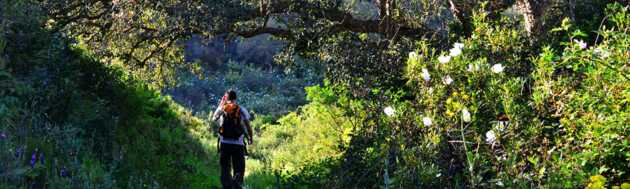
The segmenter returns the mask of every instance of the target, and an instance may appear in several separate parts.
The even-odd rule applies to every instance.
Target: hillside
[[[274,61],[274,56],[281,52],[283,43],[268,36],[260,36],[248,39],[241,38],[229,39],[225,36],[217,36],[208,41],[196,36],[188,40],[183,48],[185,53],[184,60],[189,64],[200,64],[197,72],[184,69],[178,70],[176,85],[166,87],[162,92],[170,96],[177,102],[188,108],[196,115],[200,117],[205,117],[213,111],[224,91],[231,89],[239,91],[240,103],[260,116],[269,116],[277,118],[289,112],[306,103],[304,87],[321,83],[323,75],[323,66],[317,61],[303,59],[296,57],[298,62],[294,65],[280,64]]]
[[[75,47],[69,40],[57,34],[51,34],[40,28],[38,18],[25,16],[23,10],[18,9],[9,19],[16,22],[2,29],[4,35],[0,40],[0,47],[3,57],[0,67],[0,160],[0,188],[205,188],[220,186],[218,178],[215,141],[207,129],[208,125],[160,93],[114,66],[107,66],[84,51]]]

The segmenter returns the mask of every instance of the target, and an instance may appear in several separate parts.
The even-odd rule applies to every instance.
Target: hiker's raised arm
[[[212,121],[217,121],[220,117],[223,111],[221,110],[222,108],[226,102],[228,97],[228,95],[226,92],[221,99],[217,108],[214,113],[212,119],[214,120]]]
[[[212,121],[217,121],[220,117],[223,111],[221,110],[221,106],[218,106],[216,110],[214,111],[212,119],[214,120]]]

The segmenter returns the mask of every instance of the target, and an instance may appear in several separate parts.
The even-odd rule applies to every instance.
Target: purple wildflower
[[[7,137],[6,133],[2,132],[0,132],[0,139],[6,139]]]
[[[31,157],[30,164],[32,168],[34,167],[37,162],[37,151],[38,151],[36,148],[35,152],[33,152]]]
[[[60,176],[63,177],[68,177],[69,175],[65,167],[65,166],[61,169],[60,174]]]

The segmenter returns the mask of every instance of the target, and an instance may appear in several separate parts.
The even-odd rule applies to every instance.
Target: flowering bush
[[[527,42],[518,30],[492,25],[485,21],[485,16],[482,12],[475,17],[475,29],[471,37],[462,39],[445,53],[421,44],[413,57],[408,58],[406,75],[415,97],[407,111],[418,117],[409,119],[423,121],[416,123],[418,132],[425,138],[439,138],[432,142],[440,145],[430,145],[423,141],[417,142],[417,146],[434,146],[434,150],[453,155],[441,155],[444,159],[429,157],[411,157],[430,161],[429,167],[441,167],[439,176],[453,183],[460,183],[475,187],[565,187],[586,186],[590,175],[597,174],[606,175],[611,186],[627,182],[630,177],[630,110],[629,52],[630,38],[628,32],[630,17],[627,9],[617,4],[609,6],[610,20],[598,33],[598,40],[594,45],[582,40],[583,33],[570,27],[570,21],[555,31],[569,33],[569,40],[562,49],[543,48],[539,56],[528,50]],[[429,79],[429,75],[435,78],[445,78],[443,82]],[[428,165],[417,164],[419,170]],[[606,182],[597,182],[594,186]]]

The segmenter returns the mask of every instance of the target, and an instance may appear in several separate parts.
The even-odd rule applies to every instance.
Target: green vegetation
[[[224,90],[235,87],[243,106],[256,113],[254,144],[249,145],[245,183],[248,188],[620,188],[630,188],[630,10],[627,1],[533,1],[529,0],[476,2],[472,1],[339,1],[335,0],[307,1],[198,1],[135,1],[19,0],[10,2],[0,0],[0,188],[220,188],[214,124],[208,117]],[[250,50],[227,50],[193,57],[183,45],[205,39],[232,41],[266,34],[269,40],[283,40],[283,45],[274,44],[271,51],[264,51],[259,42],[241,43]],[[257,62],[263,59],[282,65]],[[236,52],[240,55],[213,56]]]
[[[281,178],[280,182],[287,186],[313,188],[384,186],[405,188],[462,187],[491,187],[524,188],[535,187],[568,188],[587,185],[591,188],[620,186],[630,178],[630,146],[628,135],[630,131],[630,90],[628,65],[630,40],[627,9],[617,4],[608,6],[609,19],[597,33],[600,41],[597,45],[584,44],[589,37],[566,21],[553,31],[567,36],[559,49],[545,47],[537,54],[531,49],[524,34],[516,28],[488,20],[486,13],[478,13],[474,18],[474,31],[471,36],[457,40],[458,44],[448,52],[429,47],[427,43],[420,42],[417,49],[409,54],[404,76],[409,82],[402,87],[395,87],[385,90],[373,89],[372,93],[385,95],[386,102],[380,103],[359,99],[347,102],[348,89],[330,86],[310,88],[309,95],[311,102],[299,111],[285,116],[275,125],[263,124],[259,142],[254,149],[263,160],[267,170]],[[353,119],[373,122],[352,127]],[[395,113],[390,117],[382,110],[389,106]],[[351,140],[344,140],[345,136],[352,136]]]
[[[411,79],[409,84],[417,87],[413,94],[416,100],[400,108],[402,112],[411,111],[431,120],[433,124],[418,125],[424,138],[432,138],[436,140],[412,146],[434,146],[427,150],[444,152],[446,148],[452,149],[453,159],[463,162],[462,172],[450,175],[443,167],[437,173],[443,173],[451,182],[484,187],[572,187],[586,184],[590,175],[602,174],[609,178],[610,185],[620,184],[629,177],[630,149],[627,136],[630,124],[628,65],[630,38],[627,32],[628,9],[617,4],[608,6],[610,21],[598,33],[601,42],[596,45],[589,45],[582,41],[589,38],[567,22],[554,31],[569,34],[568,41],[563,42],[561,49],[542,48],[541,55],[521,56],[526,48],[521,44],[526,44],[518,30],[494,26],[486,21],[485,14],[476,15],[474,22],[475,28],[472,37],[460,39],[464,47],[461,55],[453,57],[447,63],[440,63],[437,56],[448,54],[421,45],[416,56],[409,56],[406,76]],[[432,78],[427,82],[422,69],[427,69]],[[430,164],[445,167],[438,159]],[[503,121],[499,118],[503,113],[510,121]],[[470,112],[470,118],[463,119],[464,112]],[[420,159],[432,159],[430,155]],[[530,59],[532,64],[524,63]],[[411,105],[413,109],[404,109]],[[446,82],[447,77],[453,81]]]
[[[28,4],[19,3],[5,8],[4,17],[17,22],[3,26],[2,49],[3,58],[0,67],[0,110],[0,188],[180,188],[207,188],[220,186],[217,169],[218,165],[213,136],[207,131],[207,125],[171,100],[116,67],[104,65],[73,45],[59,35],[51,35],[40,28],[38,17],[25,15]]]
[[[211,70],[200,74],[201,77],[192,73],[187,70],[180,70],[179,83],[175,86],[164,90],[166,94],[173,96],[173,100],[179,102],[192,110],[194,114],[200,117],[211,116],[223,93],[229,89],[238,91],[239,103],[248,109],[251,113],[259,115],[271,116],[274,120],[306,103],[304,87],[318,83],[322,76],[320,68],[312,62],[302,61],[299,67],[295,66],[286,69],[281,66],[271,69],[265,69],[263,65],[259,62],[248,64],[226,60],[226,62],[216,66],[214,69],[204,66],[203,70]]]
[[[331,103],[336,101],[334,93],[328,89],[315,86],[307,88],[309,104],[301,107],[300,111],[291,113],[279,119],[277,124],[267,123],[263,120],[257,120],[253,124],[260,134],[252,148],[251,157],[255,160],[261,161],[262,167],[259,165],[249,166],[252,172],[245,182],[254,187],[260,187],[278,185],[286,186],[292,188],[296,187],[317,188],[326,186],[329,181],[327,177],[332,173],[331,164],[336,163],[343,153],[341,147],[349,141],[352,125],[352,119],[344,114],[344,110]],[[268,181],[258,181],[261,179],[268,179]]]

